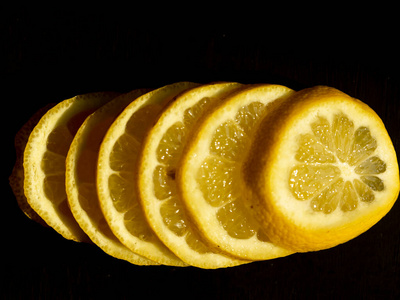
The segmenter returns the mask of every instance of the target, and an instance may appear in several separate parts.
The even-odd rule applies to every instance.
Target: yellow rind
[[[33,129],[37,124],[42,116],[51,108],[56,104],[49,104],[44,107],[38,110],[21,128],[16,134],[14,143],[15,147],[16,155],[16,161],[11,174],[9,178],[9,182],[17,201],[18,205],[25,215],[43,226],[47,227],[48,226],[44,220],[35,212],[29,204],[24,193],[24,174],[23,161],[24,151],[30,135]]]

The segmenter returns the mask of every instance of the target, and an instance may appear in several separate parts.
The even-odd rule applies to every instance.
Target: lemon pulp
[[[125,128],[125,132],[118,139],[112,149],[109,160],[109,164],[113,172],[108,179],[108,185],[111,198],[115,209],[121,213],[125,213],[124,218],[124,224],[129,232],[140,239],[148,241],[152,240],[155,236],[148,225],[143,213],[142,209],[138,207],[139,203],[133,182],[135,182],[135,168],[140,146],[146,132],[152,124],[149,120],[153,120],[163,107],[157,104],[150,104],[138,110],[130,119]]]
[[[182,121],[175,122],[164,134],[161,139],[156,151],[157,165],[154,170],[153,174],[154,194],[158,200],[163,201],[160,207],[160,212],[163,222],[171,232],[180,237],[185,236],[186,242],[190,248],[200,253],[206,253],[211,252],[207,246],[203,243],[197,235],[194,230],[190,230],[188,222],[188,218],[181,203],[177,198],[177,190],[175,176],[179,161],[189,130],[194,124],[206,107],[210,105],[213,100],[209,97],[204,97],[195,104],[184,111]]]
[[[353,210],[357,208],[359,201],[366,202],[372,202],[375,198],[374,192],[382,191],[385,187],[383,182],[378,175],[386,171],[386,163],[373,153],[377,147],[376,139],[372,136],[368,127],[361,126],[356,129],[353,123],[345,113],[334,114],[332,123],[324,117],[318,117],[311,125],[311,132],[300,136],[298,143],[298,149],[295,156],[297,163],[290,172],[289,181],[290,190],[296,200],[309,200],[312,210],[328,214],[340,208],[344,212]]]
[[[266,236],[259,227],[245,206],[241,194],[240,187],[237,183],[241,181],[240,174],[240,169],[246,148],[250,143],[253,130],[266,107],[265,104],[258,102],[253,102],[248,105],[241,107],[232,120],[229,120],[219,125],[213,134],[210,146],[210,154],[202,163],[196,175],[196,179],[204,198],[208,204],[215,208],[217,219],[225,230],[231,237],[239,239],[248,239],[255,236],[262,241],[268,241]]]

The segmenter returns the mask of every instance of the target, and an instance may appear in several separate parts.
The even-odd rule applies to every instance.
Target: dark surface
[[[80,93],[109,90],[124,92],[141,87],[155,87],[181,80],[207,83],[218,80],[248,83],[267,82],[283,84],[295,89],[299,89],[321,84],[333,86],[369,104],[382,118],[398,152],[400,145],[399,63],[397,39],[392,38],[396,23],[387,12],[383,21],[379,21],[379,26],[364,13],[359,20],[354,20],[351,14],[329,16],[325,14],[307,16],[295,11],[290,19],[281,19],[282,11],[264,11],[265,15],[251,15],[251,19],[244,20],[247,11],[242,11],[197,15],[197,10],[170,14],[165,7],[156,13],[148,9],[68,8],[50,10],[34,6],[17,5],[1,10],[1,29],[2,127],[5,138],[2,143],[6,155],[3,159],[2,242],[0,299],[101,299],[173,297],[195,299],[397,299],[400,295],[400,203],[396,203],[392,210],[374,227],[354,240],[331,249],[314,253],[297,254],[284,258],[220,270],[203,270],[194,268],[152,267],[139,267],[110,257],[94,246],[65,240],[51,229],[44,228],[25,217],[18,207],[7,181],[14,162],[13,137],[21,125],[39,108],[50,102],[57,102]]]

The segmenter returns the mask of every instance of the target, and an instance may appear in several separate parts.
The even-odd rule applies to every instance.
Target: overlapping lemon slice
[[[150,131],[143,145],[140,159],[139,174],[139,189],[140,199],[150,226],[160,238],[177,256],[190,265],[205,268],[217,268],[238,265],[247,262],[224,255],[213,250],[204,243],[188,217],[177,189],[175,176],[185,144],[198,120],[204,112],[221,101],[228,94],[240,88],[243,85],[236,83],[217,83],[204,85],[189,90],[183,93],[169,106],[165,109],[155,125]]]
[[[137,265],[152,265],[156,263],[131,251],[122,244],[120,242],[111,231],[101,211],[96,188],[96,174],[98,154],[101,142],[109,127],[122,110],[129,104],[148,90],[135,90],[115,98],[97,110],[86,119],[81,126],[75,136],[70,146],[66,161],[66,187],[68,202],[73,215],[80,226],[95,244],[110,255],[117,258],[126,260]]]
[[[31,133],[24,152],[24,192],[29,204],[46,223],[66,238],[77,241],[89,241],[88,237],[79,226],[69,209],[65,187],[65,162],[67,153],[70,145],[76,132],[87,116],[106,103],[117,96],[117,93],[108,93],[104,92],[81,95],[63,101],[52,108],[42,117]]]
[[[333,88],[320,86],[298,92],[269,111],[267,116],[261,124],[255,138],[257,142],[250,152],[244,176],[252,209],[258,216],[266,233],[273,242],[296,251],[312,251],[332,247],[355,237],[368,229],[382,218],[390,209],[397,198],[399,191],[399,175],[397,159],[392,143],[382,122],[375,112],[365,104]]]
[[[14,143],[15,147],[16,155],[16,160],[11,174],[9,178],[9,182],[17,201],[19,208],[24,212],[26,216],[44,226],[48,226],[43,220],[31,207],[28,202],[24,193],[24,174],[23,161],[24,151],[30,135],[32,131],[39,121],[42,116],[52,107],[56,104],[49,104],[44,107],[38,110],[21,128],[16,134]]]
[[[269,108],[270,103],[281,100],[294,92],[290,88],[278,85],[261,84],[263,85],[251,85],[234,93],[205,117],[189,141],[187,147],[184,151],[177,174],[179,190],[190,215],[200,232],[213,247],[240,258],[252,260],[258,260],[269,259],[290,254],[291,252],[273,244],[251,214],[244,202],[242,191],[243,180],[241,176],[241,170],[246,153],[254,142],[253,133],[256,129],[260,119]]]
[[[148,225],[139,201],[136,182],[138,169],[138,163],[137,159],[142,142],[150,128],[165,105],[180,93],[189,88],[197,86],[197,84],[188,82],[181,82],[165,86],[145,94],[139,97],[125,108],[110,127],[100,147],[97,172],[97,189],[101,208],[107,222],[115,236],[130,250],[161,264],[181,266],[187,265],[177,257],[161,242]]]

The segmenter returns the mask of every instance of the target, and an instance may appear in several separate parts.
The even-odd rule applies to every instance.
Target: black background
[[[220,270],[203,270],[194,268],[154,267],[139,267],[110,257],[94,246],[65,240],[51,229],[44,228],[25,217],[18,207],[7,181],[15,159],[13,139],[16,132],[36,110],[50,102],[57,102],[81,93],[110,90],[124,92],[141,87],[157,87],[178,81],[193,81],[203,83],[220,80],[247,83],[265,82],[282,84],[297,89],[323,84],[335,87],[369,104],[384,121],[397,151],[400,146],[399,61],[398,24],[392,12],[394,8],[348,11],[342,7],[308,8],[308,14],[296,7],[251,6],[248,2],[233,10],[231,6],[216,10],[216,4],[195,3],[189,5],[144,7],[136,5],[118,8],[98,4],[94,7],[54,7],[18,4],[1,9],[1,86],[3,152],[2,191],[2,242],[0,296],[5,299],[101,299],[175,297],[187,299],[384,299],[394,299],[400,296],[400,204],[396,203],[387,216],[371,229],[354,240],[331,249],[313,253],[297,254],[284,258]]]

